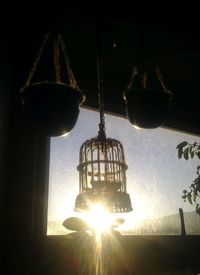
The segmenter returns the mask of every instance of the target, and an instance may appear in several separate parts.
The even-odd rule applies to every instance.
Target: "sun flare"
[[[112,225],[112,220],[111,216],[106,209],[102,204],[93,204],[95,205],[91,205],[90,210],[86,215],[85,219],[88,224],[91,228],[92,229],[99,233],[108,232],[110,231],[111,223]]]

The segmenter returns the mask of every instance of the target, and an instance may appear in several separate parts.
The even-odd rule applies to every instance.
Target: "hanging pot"
[[[146,128],[148,129],[152,128],[156,128],[162,125],[166,121],[169,111],[169,104],[172,97],[172,92],[159,89],[139,88],[133,88],[133,87],[126,90],[123,95],[125,100],[126,106],[126,110],[127,116],[132,125],[142,128]]]
[[[23,106],[23,112],[24,112],[29,124],[40,134],[46,136],[52,137],[65,135],[71,131],[75,125],[77,121],[79,113],[79,106],[84,100],[84,96],[81,91],[74,89],[70,86],[66,84],[60,83],[55,83],[44,82],[40,83],[35,83],[23,88],[21,95],[21,99]]]

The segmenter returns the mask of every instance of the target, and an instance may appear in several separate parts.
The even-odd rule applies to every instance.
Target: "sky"
[[[187,189],[196,176],[196,166],[199,164],[197,159],[190,160],[178,159],[176,147],[181,141],[195,142],[199,142],[200,138],[189,134],[172,130],[161,128],[151,129],[137,129],[133,127],[127,119],[122,118],[111,115],[106,115],[106,132],[107,138],[113,138],[118,140],[123,144],[126,164],[128,165],[127,175],[127,191],[130,195],[132,203],[133,211],[127,214],[126,218],[129,222],[128,226],[132,227],[136,224],[142,222],[146,219],[157,218],[178,213],[178,208],[183,208],[183,212],[194,211],[194,207],[184,202],[181,197],[184,189]],[[98,132],[99,117],[99,113],[91,110],[80,108],[80,114],[76,125],[72,131],[65,137],[61,137],[51,138],[50,165],[49,190],[48,211],[48,221],[64,220],[71,216],[76,216],[76,212],[73,211],[75,199],[79,192],[79,176],[77,168],[79,161],[79,150],[82,143],[86,140],[97,136]]]

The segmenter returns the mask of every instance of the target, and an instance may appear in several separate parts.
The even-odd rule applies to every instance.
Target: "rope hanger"
[[[128,86],[131,87],[133,86],[133,82],[135,78],[138,74],[139,73],[138,68],[139,67],[143,76],[142,83],[144,89],[148,88],[147,87],[148,74],[146,70],[145,69],[144,59],[145,54],[147,58],[148,58],[153,69],[155,70],[156,76],[162,87],[164,91],[170,93],[167,87],[164,82],[163,78],[163,74],[162,76],[159,66],[156,63],[152,55],[145,42],[144,35],[144,28],[143,24],[140,24],[139,29],[139,35],[137,48],[136,53],[136,55],[134,59],[135,60],[132,72],[130,81]]]
[[[69,78],[69,86],[76,90],[80,91],[80,88],[79,88],[70,65],[70,61],[67,52],[62,36],[58,33],[53,41],[53,57],[55,72],[55,83],[59,84],[64,82],[61,79],[60,57],[60,53],[64,54],[64,59],[67,70],[67,71]],[[37,53],[36,58],[30,71],[27,79],[25,83],[25,84],[21,91],[23,91],[24,87],[28,87],[30,85],[37,68],[44,52],[46,44],[50,37],[50,32],[49,32],[47,33],[46,33],[41,45]]]
[[[99,20],[97,20],[96,30],[97,46],[97,68],[98,86],[98,95],[99,111],[100,115],[99,132],[99,137],[105,138],[106,137],[105,130],[105,120],[104,109],[103,90],[103,64],[101,48],[101,26]]]

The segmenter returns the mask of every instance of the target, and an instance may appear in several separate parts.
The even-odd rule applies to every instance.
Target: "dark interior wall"
[[[1,238],[3,245],[0,246],[3,253],[1,269],[4,273],[1,274],[14,274],[15,269],[17,274],[20,274],[20,269],[17,270],[16,265],[19,264],[24,257],[24,253],[20,249],[20,245],[23,246],[25,242],[25,235],[30,234],[31,211],[32,185],[33,174],[34,144],[32,137],[22,124],[16,105],[16,90],[17,86],[12,76],[13,72],[12,64],[8,52],[5,46],[4,49],[1,53],[1,61],[0,65],[1,69],[1,112],[1,121],[2,121],[0,146],[1,154],[0,176],[1,194]],[[21,262],[21,269],[23,267]]]
[[[0,31],[1,35],[0,52],[0,71],[1,75],[0,86],[0,192],[1,220],[0,224],[1,230],[1,274],[32,274],[34,267],[32,256],[34,245],[32,238],[33,229],[34,197],[35,184],[36,180],[35,174],[36,168],[36,155],[37,135],[26,123],[21,112],[19,101],[19,89],[23,84],[27,71],[23,69],[26,64],[22,52],[26,46],[23,42],[23,37],[24,33],[20,31],[20,25],[17,26],[17,18],[15,17],[13,22],[9,21],[13,17],[4,15],[0,20]],[[39,215],[37,220],[41,220]]]
[[[1,65],[0,70],[3,81],[1,81],[1,85],[0,90],[1,90],[0,95],[0,153],[0,179],[1,177],[0,185],[0,189],[1,199],[0,197],[1,204],[1,208],[2,210],[2,206],[3,180],[5,175],[4,174],[4,169],[6,149],[6,134],[7,122],[9,103],[9,91],[8,84],[9,84],[7,75],[8,75],[6,71],[7,67],[8,66],[4,67],[4,63],[5,65],[6,63],[4,59],[2,63],[1,61]],[[3,50],[3,47],[1,45],[0,52],[4,51]],[[1,55],[1,60],[3,57],[1,53]]]

